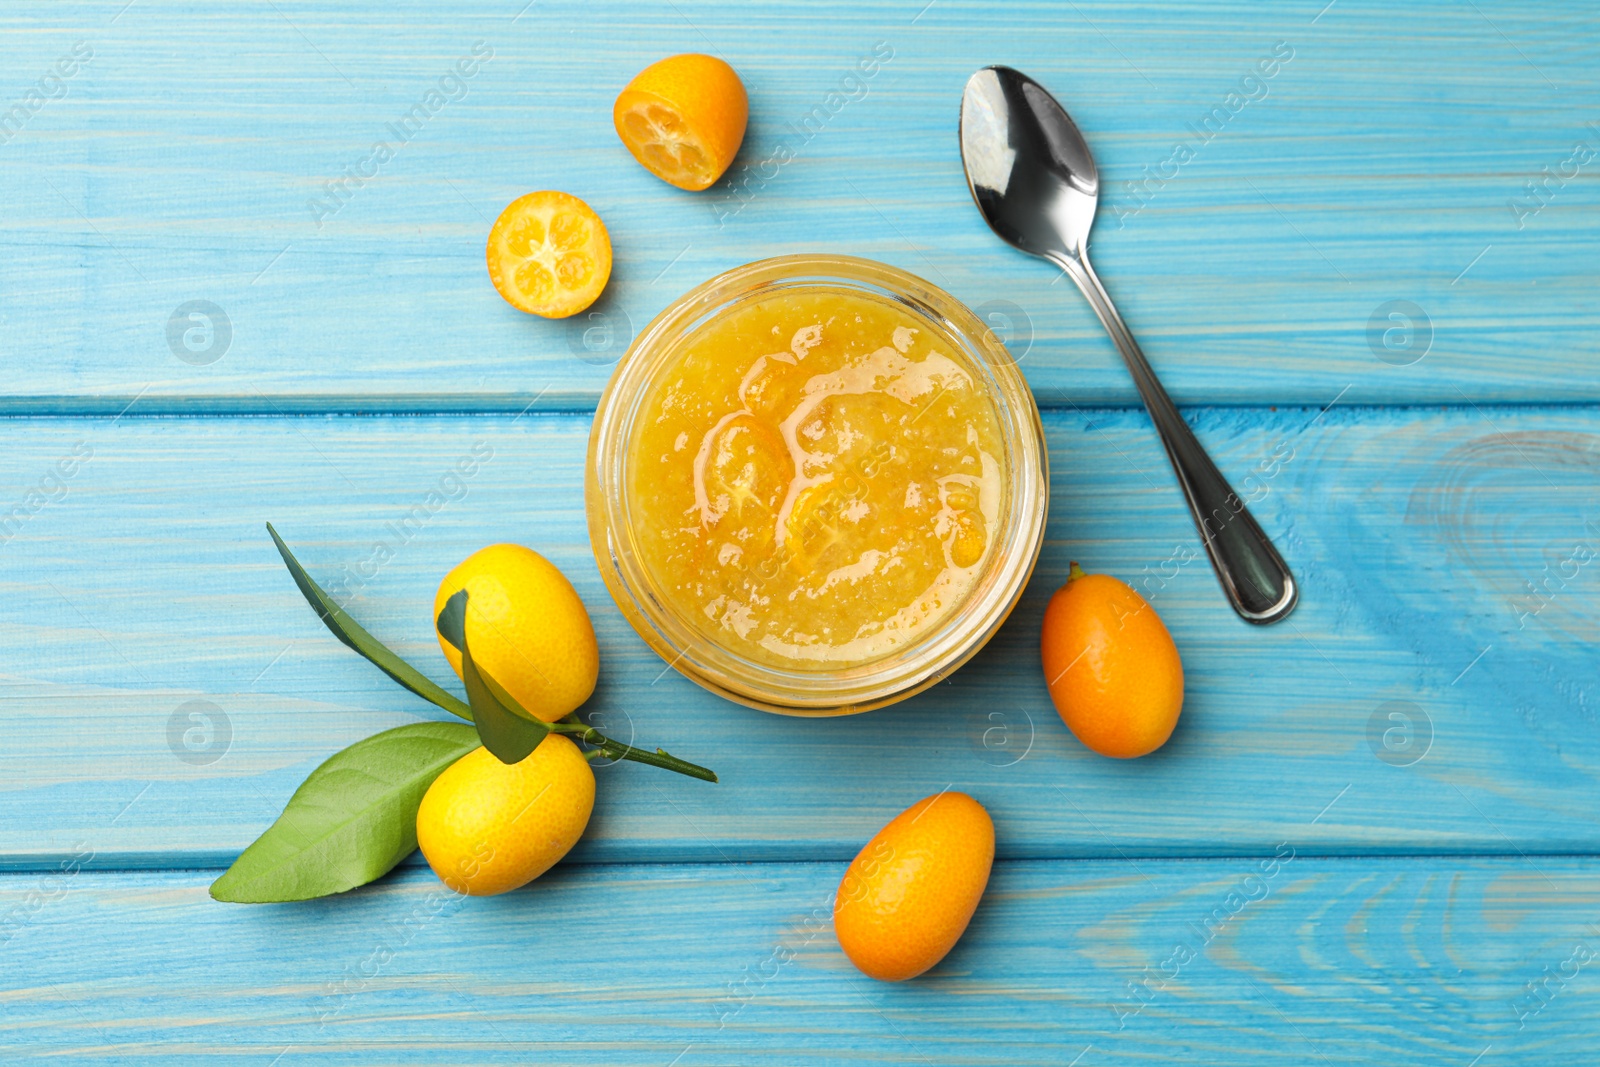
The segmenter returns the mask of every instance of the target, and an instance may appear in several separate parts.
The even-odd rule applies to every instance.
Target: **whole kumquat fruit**
[[[598,648],[590,618],[583,603],[567,578],[550,561],[527,547],[499,543],[477,551],[452,569],[440,583],[432,611],[436,621],[453,594],[467,589],[468,597],[464,626],[475,662],[531,715],[552,723],[578,708],[592,693],[598,678]],[[436,628],[442,651],[459,677],[462,672],[462,654]]]
[[[845,874],[836,896],[833,915],[836,934],[843,951],[864,974],[883,981],[901,981],[917,976],[938,963],[953,948],[965,930],[986,887],[994,856],[994,827],[984,806],[964,793],[947,791],[921,800],[893,819],[862,849]]]
[[[515,764],[505,764],[480,746],[444,770],[425,793],[417,813],[417,840],[426,860],[444,883],[456,892],[479,896],[493,895],[519,888],[546,872],[574,846],[587,826],[594,804],[595,780],[588,761],[575,744],[563,735],[549,734],[527,757]]]
[[[748,115],[748,96],[736,72],[724,60],[704,54],[680,54],[663,59],[642,70],[617,97],[612,114],[619,138],[638,161],[654,175],[679,188],[692,191],[705,190],[723,174],[734,159],[745,132]]]
[[[548,190],[529,193],[508,204],[490,230],[486,247],[486,262],[492,283],[503,298],[517,309],[548,318],[566,318],[591,306],[605,288],[612,268],[612,250],[608,232],[597,214],[583,200],[563,192]]]
[[[1043,666],[1052,701],[1063,721],[1088,748],[1103,755],[1126,759],[1144,755],[1164,745],[1175,727],[1183,703],[1184,683],[1182,665],[1173,640],[1155,610],[1131,587],[1110,575],[1088,575],[1074,561],[1066,584],[1054,594],[1044,614],[1041,641]]]

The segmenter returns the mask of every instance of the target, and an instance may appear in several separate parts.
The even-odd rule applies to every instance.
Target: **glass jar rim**
[[[718,274],[671,303],[641,331],[618,364],[597,406],[586,464],[586,511],[596,562],[609,592],[630,624],[666,662],[709,690],[754,708],[792,715],[837,715],[865,711],[901,700],[939,681],[979,651],[1010,613],[1031,575],[1043,541],[1048,492],[1043,432],[1033,394],[1005,347],[971,310],[943,290],[901,269],[867,259],[829,254],[798,254],[757,261]],[[980,575],[961,603],[927,632],[900,649],[858,665],[828,670],[787,669],[747,658],[681,618],[660,596],[640,555],[628,517],[629,455],[635,420],[650,394],[650,382],[698,326],[734,305],[782,290],[820,286],[851,288],[888,299],[937,330],[985,380],[1006,451],[1006,482],[1000,532]]]

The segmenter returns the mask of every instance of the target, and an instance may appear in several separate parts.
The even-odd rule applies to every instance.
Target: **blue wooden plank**
[[[1000,862],[967,936],[944,962],[920,980],[889,986],[857,974],[836,947],[828,907],[844,864],[559,867],[527,889],[500,898],[457,900],[423,870],[327,902],[255,907],[216,904],[204,894],[209,871],[0,876],[0,915],[26,914],[5,928],[0,1055],[8,1062],[158,1064],[205,1059],[264,1064],[390,1063],[823,1064],[1087,1065],[1324,1063],[1334,1065],[1540,1064],[1563,1061],[1600,1038],[1592,977],[1600,866],[1592,859],[1309,858],[1289,839],[1254,856],[1212,861]]]
[[[500,539],[531,544],[570,574],[594,616],[603,653],[601,686],[590,706],[622,733],[716,768],[717,787],[632,765],[603,772],[597,818],[578,856],[600,860],[845,859],[893,811],[948,784],[984,795],[1008,828],[1000,852],[1013,857],[1223,854],[1261,850],[1289,834],[1317,851],[1544,853],[1594,850],[1597,840],[1593,646],[1600,623],[1594,589],[1600,436],[1592,413],[1575,409],[1419,411],[1330,408],[1197,411],[1196,428],[1282,547],[1304,586],[1303,605],[1284,626],[1250,629],[1229,612],[1204,561],[1145,416],[1122,409],[1048,414],[1053,491],[1049,539],[1030,591],[991,647],[947,682],[901,706],[842,721],[769,717],[713,698],[665,667],[626,626],[600,584],[587,543],[580,488],[588,419],[575,416],[233,419],[14,419],[0,423],[0,463],[7,507],[41,486],[45,501],[1,548],[0,684],[1,863],[48,867],[84,840],[110,865],[223,865],[265,826],[315,762],[355,738],[430,712],[328,636],[296,593],[260,524],[271,518],[314,573],[333,586],[348,577],[356,616],[438,678],[454,684],[432,638],[429,607],[438,577],[472,550]],[[1130,764],[1096,757],[1073,741],[1050,709],[1035,656],[1040,612],[1073,558],[1139,584],[1165,617],[1185,658],[1189,696],[1177,734],[1160,754]],[[402,546],[388,526],[438,488],[453,496]],[[493,451],[469,478],[449,474],[476,445]],[[190,701],[226,716],[229,732],[207,734]],[[76,451],[89,454],[65,480],[48,473]],[[1409,714],[1418,732],[1411,748],[1395,712]]]
[[[17,372],[0,404],[9,411],[193,411],[376,410],[582,408],[591,404],[620,348],[574,352],[575,326],[532,321],[502,304],[485,281],[481,249],[488,222],[507,201],[533,187],[561,186],[589,198],[611,225],[618,263],[605,309],[621,337],[694,283],[741,261],[817,248],[884,258],[928,277],[976,307],[1006,300],[1028,316],[1025,369],[1047,403],[1132,404],[1129,381],[1083,303],[1044,266],[999,246],[967,201],[952,128],[960,84],[977,65],[1004,59],[1039,76],[1065,99],[1095,145],[1109,189],[1096,261],[1180,402],[1326,403],[1339,393],[1358,403],[1600,400],[1592,340],[1600,320],[1595,261],[1600,190],[1573,145],[1600,148],[1591,10],[1584,0],[1539,4],[1402,5],[1366,0],[1265,12],[1252,5],[979,3],[699,4],[643,8],[617,0],[462,12],[424,3],[164,5],[105,0],[0,13],[0,100],[19,99],[81,40],[94,55],[0,147],[3,353]],[[700,197],[667,188],[629,160],[609,127],[610,99],[635,70],[661,53],[716,50],[744,72],[752,94],[752,129],[731,183]],[[165,331],[174,311],[193,299],[219,305],[232,328],[225,354],[201,367],[175,357]],[[1396,299],[1418,305],[1430,327],[1427,357],[1407,367],[1380,361],[1368,339],[1373,315]],[[387,131],[480,39],[495,55],[403,145]],[[762,163],[841,85],[854,94],[777,170]],[[373,179],[335,198],[326,187],[388,137],[398,150]],[[1241,87],[1248,97],[1212,137],[1191,132]],[[861,87],[844,79],[879,42],[894,55]],[[1243,81],[1280,42],[1294,54],[1269,80]]]

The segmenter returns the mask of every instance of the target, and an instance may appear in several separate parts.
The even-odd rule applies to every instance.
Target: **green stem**
[[[659,748],[653,752],[633,747],[606,737],[594,728],[577,720],[574,714],[560,721],[549,724],[551,732],[568,735],[593,746],[598,755],[612,760],[625,759],[673,771],[700,780],[716,783],[718,779],[714,772],[704,767],[674,757]]]

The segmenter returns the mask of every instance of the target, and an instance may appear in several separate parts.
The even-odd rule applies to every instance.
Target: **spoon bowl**
[[[1096,212],[1099,186],[1097,169],[1084,138],[1061,105],[1033,81],[1006,67],[982,68],[969,79],[963,97],[960,128],[962,153],[971,192],[987,222],[1003,240],[1022,250],[1043,257],[1085,249]]]

